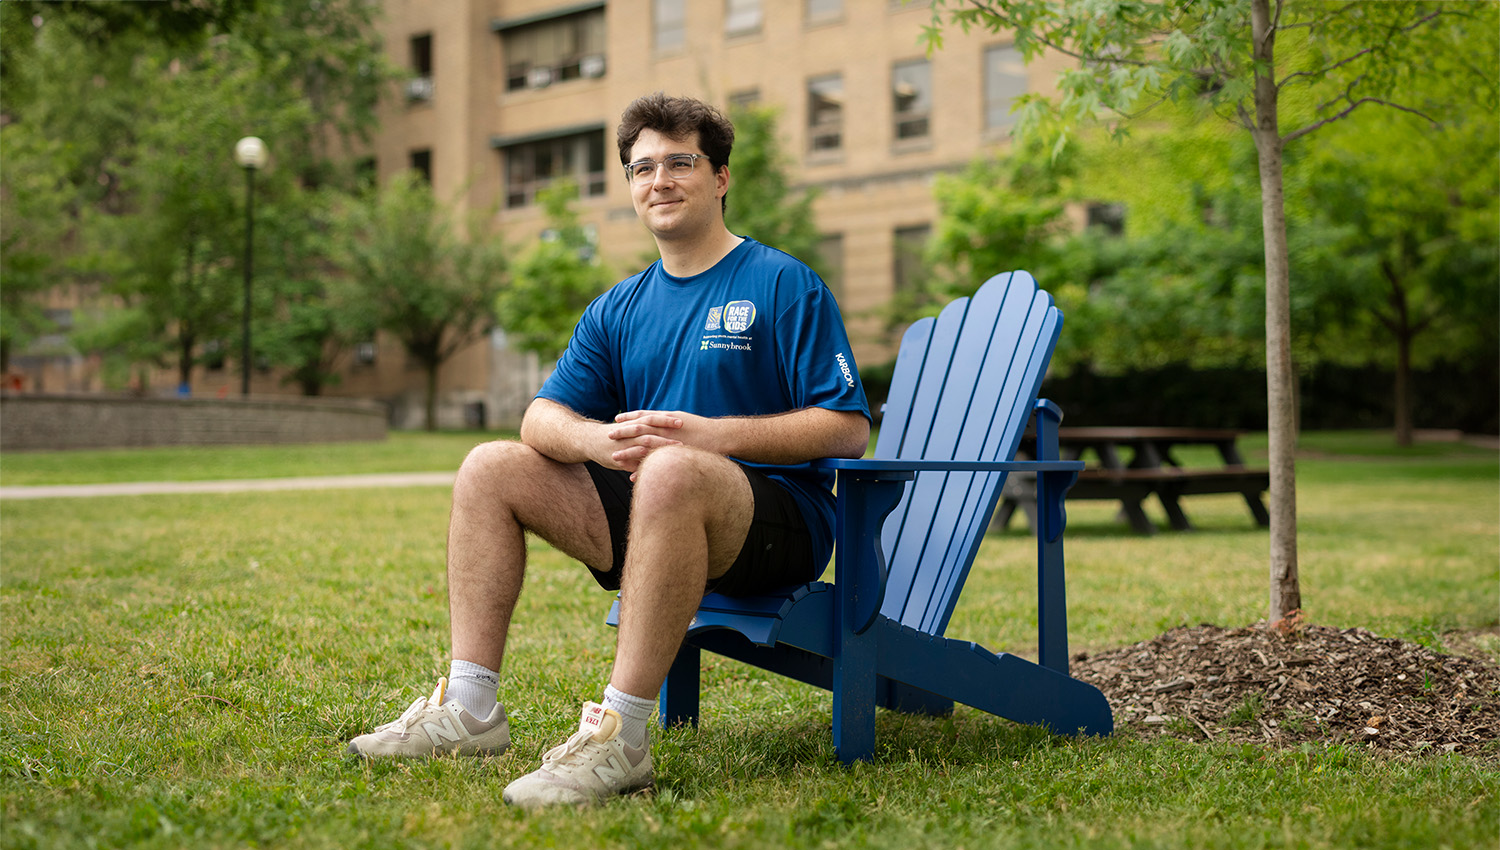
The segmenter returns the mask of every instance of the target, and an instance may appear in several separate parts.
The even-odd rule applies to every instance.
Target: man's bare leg
[[[738,557],[753,518],[753,494],[745,474],[736,464],[719,455],[683,446],[656,448],[640,464],[632,496],[629,542],[622,578],[621,609],[615,665],[603,704],[585,703],[578,732],[545,756],[541,768],[510,783],[502,794],[506,803],[529,808],[561,804],[596,803],[652,784],[653,771],[645,725],[652,705],[701,599],[706,579],[723,575]]]
[[[451,694],[441,682],[431,698],[417,699],[400,717],[350,741],[348,753],[366,757],[423,757],[437,753],[496,754],[505,751],[510,742],[507,718],[495,699],[505,640],[525,573],[525,529],[530,528],[573,557],[591,564],[611,564],[610,536],[603,509],[588,472],[582,465],[560,464],[517,442],[493,442],[474,448],[461,467],[455,481],[449,532],[448,569],[453,662],[450,674]]]
[[[581,464],[561,464],[518,442],[491,442],[476,447],[463,462],[455,481],[448,537],[448,578],[453,656],[499,672],[503,658],[507,634],[523,581],[526,563],[525,529],[532,530],[565,553],[588,564],[608,566],[612,561],[610,534],[603,508],[588,472]]]
[[[738,557],[753,518],[753,494],[742,468],[722,456],[686,447],[665,447],[654,452],[642,462],[633,494],[628,553],[623,572],[617,651],[610,685],[624,693],[651,698],[659,691],[703,594],[706,580],[723,575]]]

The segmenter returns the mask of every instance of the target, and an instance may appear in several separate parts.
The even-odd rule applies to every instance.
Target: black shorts
[[[754,504],[754,515],[744,544],[735,561],[723,575],[708,582],[705,592],[715,592],[731,596],[754,595],[777,587],[808,582],[816,578],[811,539],[800,510],[790,492],[758,470],[740,465],[751,487]],[[613,562],[607,573],[591,564],[590,572],[605,590],[618,591],[625,558],[632,488],[629,472],[609,469],[589,460],[585,463],[599,495],[609,524]]]

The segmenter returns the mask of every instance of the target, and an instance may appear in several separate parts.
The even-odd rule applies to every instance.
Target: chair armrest
[[[871,476],[860,475],[856,477],[885,477],[882,473],[912,473],[928,471],[969,472],[1036,472],[1081,471],[1085,468],[1085,462],[1076,460],[1020,461],[998,461],[871,459],[822,458],[809,463],[810,468],[826,468],[857,473],[875,473]]]

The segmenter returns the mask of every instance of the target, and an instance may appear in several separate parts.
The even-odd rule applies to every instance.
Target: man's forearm
[[[696,441],[691,424],[683,429],[682,441],[753,463],[782,464],[800,463],[823,457],[861,457],[868,445],[869,423],[863,414],[812,407],[765,417],[730,417],[702,421],[702,442]]]
[[[590,453],[590,438],[602,424],[587,419],[563,405],[544,398],[536,398],[528,407],[521,424],[520,438],[523,443],[552,459],[564,463],[577,463],[596,458]]]
[[[708,418],[686,413],[662,411],[636,411],[620,414],[612,424],[589,420],[557,402],[538,398],[529,407],[521,428],[521,441],[549,457],[565,464],[593,460],[607,466],[632,470],[653,449],[678,443],[755,463],[796,464],[822,457],[861,457],[869,442],[869,421],[860,413],[812,407],[769,416]]]

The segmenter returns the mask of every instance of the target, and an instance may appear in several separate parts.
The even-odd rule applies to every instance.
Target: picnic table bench
[[[1142,507],[1143,501],[1153,495],[1160,501],[1174,530],[1191,530],[1192,525],[1181,505],[1181,497],[1190,495],[1240,493],[1258,526],[1269,527],[1269,516],[1261,497],[1269,488],[1269,470],[1246,467],[1236,443],[1242,432],[1230,429],[1150,427],[1075,427],[1058,429],[1061,455],[1075,461],[1091,454],[1097,463],[1086,468],[1066,496],[1070,499],[1119,500],[1122,514],[1136,533],[1151,534],[1157,529]],[[1006,529],[1017,507],[1022,508],[1035,528],[1035,482],[1027,476],[1013,475],[1007,480],[992,528]],[[1211,445],[1217,449],[1222,467],[1184,467],[1173,451],[1182,445]],[[1022,451],[1029,451],[1032,446],[1023,439]]]

